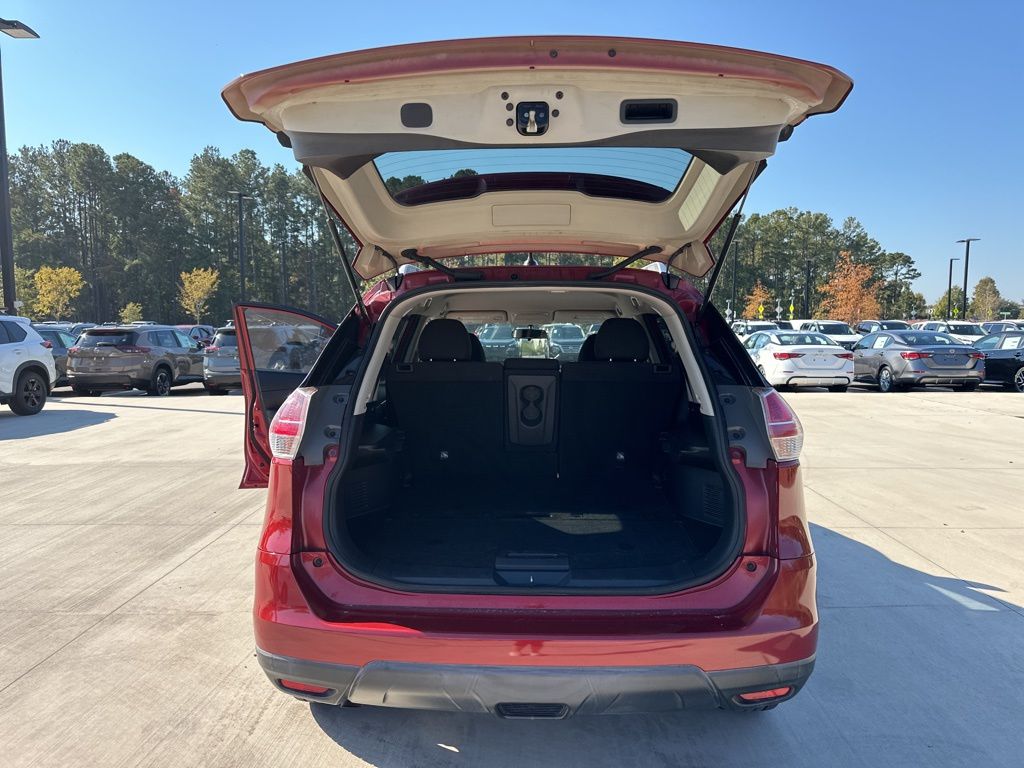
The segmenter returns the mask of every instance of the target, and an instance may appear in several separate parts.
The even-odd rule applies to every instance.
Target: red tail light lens
[[[44,340],[40,342],[43,347],[48,349],[52,349],[53,345],[51,344],[53,343],[48,340]]]
[[[795,413],[781,395],[773,389],[759,389],[758,393],[762,406],[774,455],[778,461],[792,461],[798,459],[801,451],[804,437],[801,423]]]
[[[210,345],[204,348],[204,353],[210,354],[218,352],[220,348],[219,347]]]
[[[841,359],[852,360],[854,356],[853,353],[848,352],[846,353],[835,353],[836,357]]]
[[[915,360],[928,358],[932,357],[932,353],[919,352],[915,352],[911,351],[909,352],[901,352],[900,354],[903,359],[911,360]]]
[[[799,358],[803,356],[803,353],[780,352],[774,352],[773,355],[775,359],[781,360],[785,360]]]
[[[977,352],[973,352],[968,356],[972,359],[984,359],[985,356],[984,353],[975,351]]]
[[[121,352],[141,354],[149,353],[152,350],[148,347],[146,347],[131,345],[118,345],[114,347]]]
[[[278,410],[271,423],[269,430],[269,443],[272,455],[276,458],[291,460],[295,458],[304,432],[309,404],[315,388],[307,387],[294,390]]]
[[[73,355],[77,354],[80,350],[81,349],[77,346],[73,346],[69,348],[68,349],[68,353],[69,355]]]

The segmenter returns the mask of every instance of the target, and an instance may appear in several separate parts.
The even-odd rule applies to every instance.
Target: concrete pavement
[[[242,404],[240,396],[214,398],[188,387],[160,400],[132,394],[53,399],[38,417],[17,418],[0,408],[0,761],[4,766],[135,765],[529,766],[834,765],[1020,766],[1019,719],[1024,672],[1024,397],[996,392],[802,393],[787,395],[806,426],[805,483],[818,556],[822,631],[817,670],[802,695],[772,712],[747,716],[721,712],[537,722],[370,708],[340,709],[302,704],[270,689],[253,657],[249,610],[252,554],[262,517],[263,491],[239,491]]]

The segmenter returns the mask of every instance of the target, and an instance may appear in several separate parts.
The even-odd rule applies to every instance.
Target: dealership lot
[[[817,670],[802,695],[771,713],[738,715],[723,712],[531,722],[386,709],[309,707],[271,689],[253,657],[249,611],[252,554],[262,518],[263,492],[235,490],[241,470],[242,398],[208,398],[197,385],[158,399],[135,393],[55,398],[34,418],[0,413],[0,744],[4,765],[453,765],[750,765],[771,754],[773,763],[797,765],[1019,765],[1019,731],[1010,725],[1024,685],[1024,398],[1011,393],[923,391],[899,394],[802,392],[788,395],[808,432],[804,458],[807,504],[818,554],[822,633]]]

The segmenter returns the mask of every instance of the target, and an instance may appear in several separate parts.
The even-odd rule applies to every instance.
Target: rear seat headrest
[[[421,361],[471,361],[473,356],[473,347],[469,332],[459,320],[440,318],[429,322],[423,330],[420,337],[418,347],[418,356]]]
[[[604,321],[597,332],[594,344],[594,358],[598,361],[647,361],[649,352],[649,343],[647,335],[640,323],[631,318],[611,318]]]

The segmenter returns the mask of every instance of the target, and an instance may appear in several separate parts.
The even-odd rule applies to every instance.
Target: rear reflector
[[[787,686],[773,689],[740,694],[736,697],[741,701],[750,703],[759,702],[780,698],[789,695],[793,688]]]
[[[802,425],[795,413],[781,395],[773,389],[757,389],[760,398],[774,455],[778,461],[792,461],[798,459],[802,449],[803,439]]]
[[[296,456],[303,436],[309,403],[315,388],[306,387],[294,390],[283,403],[274,416],[269,429],[269,446],[274,457],[291,460]]]
[[[317,695],[324,695],[332,690],[325,687],[294,681],[283,679],[279,679],[279,683],[285,688],[290,690]]]
[[[803,353],[780,352],[774,352],[773,355],[775,359],[781,360],[785,360],[799,358],[803,356]]]
[[[909,352],[901,352],[900,354],[903,359],[912,360],[923,359],[932,357],[932,353],[916,352],[911,351]]]

